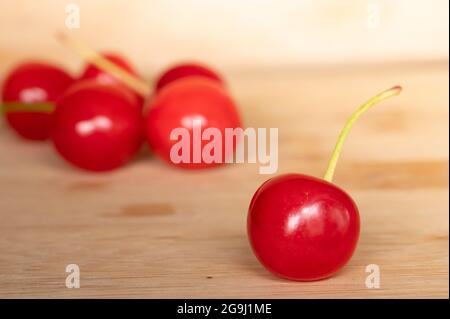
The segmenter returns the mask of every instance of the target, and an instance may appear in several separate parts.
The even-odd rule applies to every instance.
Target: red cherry
[[[123,89],[129,90],[133,95],[136,100],[136,105],[143,106],[144,101],[143,97],[135,92],[124,84],[121,79],[119,79],[109,73],[104,71],[100,69],[96,66],[92,64],[87,64],[81,76],[80,75],[80,80],[94,79],[95,80],[102,84],[115,85],[119,86]],[[124,58],[117,54],[107,53],[103,53],[102,57],[118,66],[129,73],[135,77],[140,79],[140,77],[134,68]]]
[[[74,85],[58,100],[56,109],[53,115],[53,125],[51,133],[52,140],[57,151],[69,162],[83,169],[95,171],[108,171],[123,165],[130,160],[139,149],[143,138],[143,134],[141,109],[135,105],[129,91],[120,89],[115,86],[98,84],[94,81],[83,81]]]
[[[351,257],[358,241],[359,233],[359,215],[357,207],[353,201],[344,191],[330,183],[308,176],[297,174],[290,174],[276,177],[263,184],[254,195],[249,209],[248,220],[248,230],[249,238],[256,256],[270,271],[282,277],[295,280],[315,280],[324,278],[333,274],[346,264]]]
[[[148,115],[146,128],[148,141],[154,152],[170,163],[185,168],[199,168],[215,166],[220,163],[206,162],[202,159],[195,164],[193,144],[193,124],[195,119],[201,122],[201,129],[216,128],[220,131],[222,150],[221,162],[224,162],[230,151],[225,149],[225,128],[240,128],[241,124],[238,112],[233,101],[227,92],[216,82],[203,77],[188,77],[174,82],[164,88],[152,101]],[[190,139],[190,163],[173,163],[170,157],[171,147],[178,142],[171,139],[170,134],[174,128],[184,128],[189,131]],[[201,151],[209,141],[202,140],[200,147]],[[234,140],[233,147],[233,152],[236,145]]]
[[[164,87],[168,84],[176,80],[187,77],[194,76],[199,76],[208,78],[212,80],[216,81],[222,85],[225,83],[218,73],[207,67],[199,64],[189,63],[174,66],[163,72],[163,73],[156,82],[155,91],[158,91]]]
[[[35,62],[31,62],[22,64],[15,68],[7,77],[3,85],[2,98],[6,111],[6,118],[9,125],[21,136],[27,139],[34,140],[46,140],[49,136],[51,112],[55,101],[74,81],[72,77],[60,68],[45,63]]]
[[[227,129],[240,128],[240,121],[238,112],[232,100],[217,80],[215,81],[204,76],[190,76],[174,81],[149,100],[150,110],[147,117],[147,137],[150,145],[156,153],[167,161],[180,167],[191,168],[211,167],[223,163],[231,156],[235,149],[237,136],[230,142],[224,133]],[[58,38],[73,49],[82,57],[109,74],[113,74],[119,79],[141,95],[146,97],[150,96],[150,89],[146,83],[99,55],[83,42],[63,34]],[[181,141],[170,140],[171,134],[174,129],[184,129],[183,133],[187,133],[189,155],[188,163],[174,163],[171,158],[171,152]],[[197,141],[193,136],[198,131],[195,125],[200,121],[201,140]],[[208,142],[203,139],[209,132],[212,136]],[[203,155],[209,151],[209,158],[205,159]],[[200,151],[200,159],[196,156],[198,147]],[[217,139],[221,142],[221,147],[216,144]],[[188,152],[182,152],[184,156]],[[221,136],[216,138],[216,134]]]
[[[339,188],[331,183],[336,165],[343,143],[353,124],[362,113],[375,104],[400,93],[401,87],[395,87],[376,96],[360,107],[348,121],[340,135],[325,175],[324,180],[308,176],[297,174],[282,175],[266,181],[255,193],[250,204],[247,222],[248,237],[253,250],[258,259],[268,270],[277,275],[292,280],[307,281],[323,279],[333,275],[343,267],[350,259],[356,247],[359,235],[360,225],[359,213],[356,205],[349,195]]]

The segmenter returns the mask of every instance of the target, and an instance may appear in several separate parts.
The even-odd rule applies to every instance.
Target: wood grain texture
[[[338,166],[335,181],[350,193],[359,205],[362,221],[361,239],[355,255],[342,272],[327,280],[307,283],[291,282],[274,277],[262,268],[251,252],[246,237],[246,213],[252,194],[268,176],[259,175],[256,164],[234,165],[214,170],[189,172],[170,168],[144,152],[126,168],[107,174],[90,174],[69,167],[56,156],[48,143],[29,143],[18,139],[2,123],[0,132],[0,297],[285,297],[289,298],[334,297],[449,297],[448,254],[449,197],[448,190],[448,62],[416,65],[284,70],[227,73],[231,89],[241,107],[246,126],[255,127],[278,127],[280,131],[279,172],[301,172],[321,176],[340,128],[355,107],[378,91],[395,84],[405,86],[402,95],[370,111],[353,129]],[[81,271],[81,289],[65,289],[65,266],[72,263],[79,264]],[[381,289],[365,288],[365,266],[374,263],[381,267]]]

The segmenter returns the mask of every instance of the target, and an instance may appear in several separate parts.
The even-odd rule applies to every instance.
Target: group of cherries
[[[216,127],[222,130],[227,127],[235,128],[241,126],[239,115],[234,102],[227,90],[221,76],[206,66],[191,63],[178,65],[167,70],[159,77],[151,96],[144,97],[132,90],[119,79],[89,63],[79,77],[75,78],[59,67],[45,63],[31,62],[19,65],[7,77],[3,86],[3,104],[7,122],[20,136],[32,140],[45,140],[50,138],[59,154],[69,162],[83,169],[94,171],[105,171],[114,169],[127,163],[137,153],[146,137],[153,152],[171,163],[169,150],[176,141],[170,140],[170,132],[177,127],[191,128],[193,119],[201,119],[203,128]],[[103,57],[135,77],[140,77],[132,66],[122,56],[104,53]],[[190,168],[211,166],[216,163],[192,162],[178,165]]]
[[[227,91],[223,80],[218,74],[205,66],[194,64],[182,64],[168,70],[160,76],[150,97],[124,83],[140,82],[137,72],[121,57],[114,55],[102,55],[103,63],[87,66],[79,78],[75,79],[59,68],[41,63],[27,63],[16,68],[6,79],[3,89],[3,99],[7,122],[16,132],[27,139],[40,140],[51,138],[56,149],[66,160],[82,168],[95,171],[111,170],[124,164],[138,151],[145,135],[153,152],[170,163],[170,149],[176,141],[170,140],[170,132],[177,127],[184,127],[192,132],[192,120],[201,120],[202,128],[218,128],[223,134],[224,128],[239,128],[241,123],[235,104]],[[343,190],[332,183],[335,167],[344,142],[354,122],[368,109],[377,103],[400,93],[401,88],[396,86],[373,97],[354,112],[342,130],[323,179],[300,174],[287,174],[270,179],[261,185],[252,198],[248,212],[247,227],[249,241],[258,260],[271,272],[281,277],[293,280],[306,281],[317,280],[329,277],[339,271],[352,257],[359,238],[360,222],[358,209],[352,198]],[[127,81],[123,81],[97,66],[112,63],[126,72]],[[195,163],[176,164],[186,168],[202,168],[215,164],[201,162]]]

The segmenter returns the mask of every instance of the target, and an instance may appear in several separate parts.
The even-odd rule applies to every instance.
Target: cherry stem
[[[145,98],[149,96],[151,92],[151,88],[146,82],[131,74],[129,72],[118,66],[93,50],[81,40],[69,36],[63,33],[58,33],[57,38],[62,42],[73,49],[75,52],[87,62],[94,65],[103,71],[108,73],[120,80],[126,85]]]
[[[398,95],[403,89],[399,86],[395,86],[380,93],[369,100],[358,108],[351,116],[346,123],[339,136],[327,168],[324,178],[327,182],[332,182],[337,162],[339,158],[344,142],[352,127],[356,120],[367,110],[376,104],[383,101],[387,99]]]
[[[9,103],[0,104],[0,113],[19,113],[23,112],[44,113],[49,113],[53,112],[55,106],[51,103],[33,103],[11,102],[7,102]]]

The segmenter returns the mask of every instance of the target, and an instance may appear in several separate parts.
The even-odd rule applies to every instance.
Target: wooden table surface
[[[259,185],[270,176],[259,174],[256,164],[232,165],[218,169],[192,172],[170,168],[144,152],[125,168],[106,174],[85,173],[68,166],[57,157],[48,143],[32,143],[20,140],[1,123],[0,128],[0,297],[275,297],[300,298],[323,297],[449,297],[449,259],[448,232],[449,220],[448,165],[449,96],[448,61],[380,66],[301,68],[231,72],[227,75],[234,95],[241,107],[246,127],[279,127],[279,173],[300,172],[321,176],[339,131],[347,117],[357,106],[375,93],[397,83],[404,86],[402,95],[371,110],[356,124],[346,144],[334,180],[352,195],[360,208],[362,229],[359,245],[350,263],[332,279],[306,283],[286,281],[272,276],[258,263],[250,250],[246,235],[247,208],[252,195]],[[67,289],[65,266],[73,263],[78,264],[81,271],[81,289]],[[382,286],[378,289],[365,288],[366,268],[370,264],[380,265]]]

